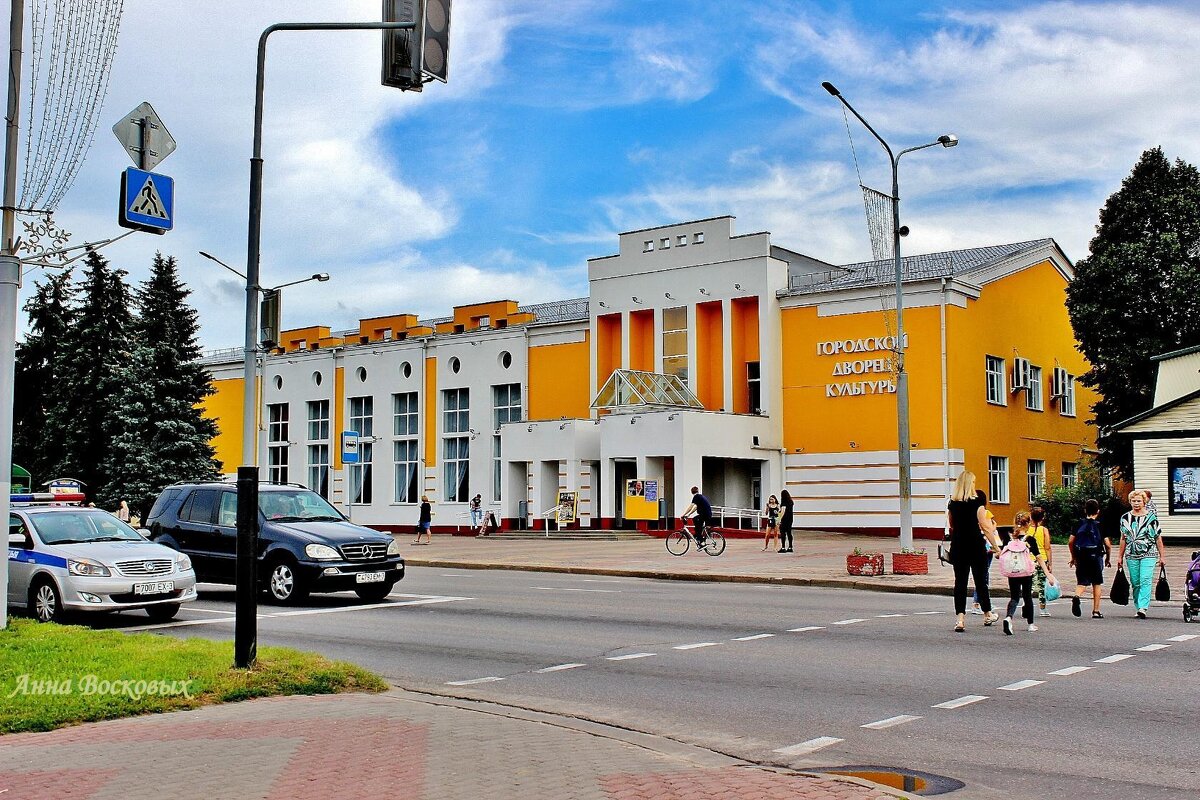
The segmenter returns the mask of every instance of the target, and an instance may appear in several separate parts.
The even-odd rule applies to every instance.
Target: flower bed
[[[847,556],[847,571],[849,575],[866,576],[873,576],[885,574],[884,553],[866,553],[857,550]]]

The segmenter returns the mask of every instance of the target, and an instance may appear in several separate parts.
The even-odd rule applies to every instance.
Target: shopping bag
[[[1047,603],[1055,601],[1061,597],[1061,589],[1056,579],[1052,576],[1047,576],[1047,581],[1045,585],[1045,599]]]
[[[1115,604],[1124,606],[1129,604],[1130,585],[1123,567],[1118,569],[1112,586],[1109,595],[1109,599]]]
[[[1165,565],[1160,563],[1160,571],[1158,580],[1155,591],[1155,599],[1161,602],[1166,602],[1170,600],[1171,594],[1168,580],[1165,569]]]

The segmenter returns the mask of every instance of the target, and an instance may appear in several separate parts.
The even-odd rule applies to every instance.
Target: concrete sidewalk
[[[764,768],[670,740],[541,713],[393,690],[387,694],[273,698],[85,725],[51,732],[0,736],[0,797],[27,800],[370,800],[393,798],[408,800],[776,800],[882,800],[906,795],[855,779]]]
[[[473,569],[516,569],[684,580],[727,581],[849,588],[910,593],[952,594],[953,570],[938,561],[936,541],[917,541],[928,551],[929,573],[925,575],[891,575],[891,553],[899,551],[897,539],[803,531],[795,535],[795,553],[785,554],[762,550],[762,539],[728,539],[724,554],[714,557],[692,550],[677,558],[666,551],[663,539],[650,537],[632,541],[481,538],[435,535],[431,545],[404,547],[407,565]],[[845,557],[855,549],[884,553],[886,574],[871,578],[847,575]],[[1174,602],[1182,599],[1184,574],[1194,547],[1168,546],[1167,569]],[[1068,555],[1066,545],[1054,545],[1054,569],[1067,595],[1075,591],[1074,570],[1067,565]],[[992,584],[999,596],[1007,595],[1006,581],[993,566]],[[1107,568],[1104,576],[1110,586],[1115,571]],[[411,541],[412,536],[398,536],[401,542]]]

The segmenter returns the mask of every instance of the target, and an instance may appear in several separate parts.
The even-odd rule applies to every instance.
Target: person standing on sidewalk
[[[1072,614],[1076,617],[1081,617],[1081,599],[1085,591],[1090,590],[1092,597],[1092,619],[1103,619],[1100,609],[1102,588],[1104,583],[1103,567],[1110,564],[1111,542],[1102,535],[1099,521],[1100,505],[1095,499],[1088,499],[1084,505],[1085,518],[1069,538],[1070,565],[1076,569],[1077,587],[1072,602]]]
[[[131,518],[131,512],[126,500],[120,500],[118,509],[115,516],[122,522],[129,523]]]
[[[783,553],[793,553],[793,534],[792,536],[794,502],[788,490],[784,489],[780,494],[782,511],[779,524],[780,548],[778,552]]]
[[[1146,619],[1152,593],[1152,586],[1158,561],[1165,555],[1165,548],[1157,516],[1150,514],[1146,506],[1146,496],[1142,490],[1135,489],[1128,495],[1131,510],[1122,516],[1120,524],[1120,541],[1118,545],[1117,570],[1127,561],[1129,566],[1129,579],[1137,618]]]
[[[1023,600],[1023,614],[1030,632],[1036,632],[1038,628],[1034,621],[1032,594],[1035,571],[1040,567],[1045,575],[1049,572],[1036,538],[1031,532],[1031,514],[1021,510],[1014,519],[1014,529],[1000,552],[1001,569],[1008,578],[1010,596],[1003,624],[1004,633],[1009,636],[1013,635],[1013,615],[1019,603]]]
[[[1031,523],[1029,534],[1034,537],[1045,564],[1045,570],[1039,562],[1033,577],[1033,592],[1038,597],[1039,615],[1043,617],[1049,617],[1050,613],[1047,607],[1045,590],[1047,574],[1053,574],[1052,549],[1052,543],[1049,531],[1044,524],[1045,512],[1041,506],[1035,506],[1030,510]]]
[[[778,527],[780,511],[779,501],[775,495],[770,495],[764,514],[766,521],[763,550],[766,551],[770,546],[773,538],[778,545]]]
[[[431,544],[431,521],[432,515],[431,504],[427,495],[422,495],[419,520],[417,524],[417,533],[416,538],[413,544],[421,544],[421,536],[423,532],[426,536],[426,540],[425,544]]]
[[[965,632],[965,619],[968,579],[973,579],[984,616],[984,626],[990,626],[1000,617],[992,611],[986,575],[989,563],[984,544],[989,541],[998,551],[1000,544],[993,523],[988,519],[984,493],[976,490],[974,473],[964,469],[958,476],[947,511],[951,533],[951,545],[950,560],[954,569],[954,602],[956,618],[955,632]]]

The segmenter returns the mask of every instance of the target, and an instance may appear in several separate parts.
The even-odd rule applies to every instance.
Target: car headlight
[[[181,572],[186,571],[192,568],[192,563],[190,558],[188,555],[180,553],[176,557],[175,562],[176,570]]]
[[[317,560],[332,560],[341,558],[340,553],[334,548],[330,546],[322,544],[308,544],[305,548],[305,552],[308,557]]]
[[[389,545],[388,544],[387,553],[389,556],[400,555],[401,551],[399,541],[393,538]]]
[[[100,562],[91,559],[83,558],[78,559],[68,559],[67,565],[69,574],[80,576],[95,576],[106,577],[111,575],[109,568]]]

